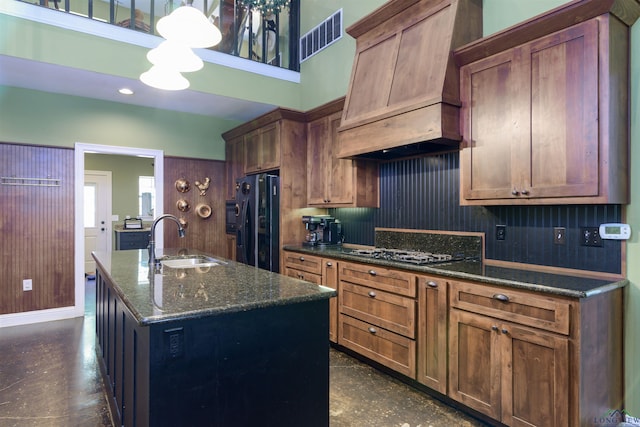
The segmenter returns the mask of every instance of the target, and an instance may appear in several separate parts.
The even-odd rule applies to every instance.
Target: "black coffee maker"
[[[343,241],[342,223],[338,220],[334,218],[330,221],[326,221],[323,227],[323,237],[322,244],[329,245],[341,245]]]
[[[343,239],[342,226],[340,221],[329,215],[312,215],[308,216],[303,216],[302,221],[305,225],[307,233],[304,244],[302,245],[309,246],[334,245],[342,244]]]

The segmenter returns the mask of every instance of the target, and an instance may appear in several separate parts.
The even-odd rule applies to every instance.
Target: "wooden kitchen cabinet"
[[[338,290],[338,262],[332,259],[324,258],[287,251],[284,251],[285,263],[284,273],[286,276],[304,280]],[[338,330],[338,307],[337,298],[331,298],[329,302],[329,338],[331,342],[337,342]]]
[[[245,176],[244,163],[244,140],[243,136],[239,136],[226,141],[225,150],[226,192],[226,200],[234,200],[236,196],[236,180]]]
[[[443,394],[447,394],[447,355],[448,290],[447,283],[442,277],[428,276],[417,276],[418,290],[418,329],[416,341],[418,346],[417,361],[417,381]]]
[[[450,317],[450,347],[449,396],[478,411],[509,425],[552,426],[568,426],[569,376],[569,302],[518,291],[452,281],[450,285],[451,310]]]
[[[333,289],[337,291],[339,290],[338,268],[338,261],[331,259],[322,259],[322,285]],[[330,317],[329,322],[330,323],[329,338],[331,342],[337,343],[338,337],[338,298],[331,298],[329,302]]]
[[[250,174],[263,172],[280,168],[280,122],[274,122],[253,131],[244,136],[244,143],[245,173]]]
[[[415,379],[416,375],[416,342],[415,338],[416,322],[416,295],[415,276],[407,272],[363,264],[339,262],[339,308],[338,343],[402,374]]]
[[[307,131],[307,201],[309,206],[322,207],[379,207],[379,166],[377,162],[361,160],[341,159],[337,157],[338,131],[341,121],[344,97],[308,112],[309,120]]]
[[[619,354],[621,342],[621,291],[605,293],[585,299],[577,299],[460,281],[449,281],[449,347],[448,396],[509,426],[579,426],[588,424],[605,408],[618,408],[622,401],[621,379],[622,371]]]
[[[301,220],[307,207],[306,188],[307,151],[306,144],[306,114],[298,111],[278,108],[272,111],[234,128],[222,134],[228,149],[236,153],[236,159],[243,158],[245,163],[236,162],[236,171],[240,170],[238,165],[242,164],[242,174],[233,178],[256,173],[266,172],[278,175],[280,179],[280,186],[279,247],[304,242],[306,231]],[[285,267],[283,254],[281,253],[279,270],[284,271]],[[238,144],[237,148],[231,149],[229,144]],[[230,186],[227,190],[229,194],[232,190]],[[242,150],[237,149],[242,144]],[[228,184],[231,179],[228,174]]]
[[[463,137],[460,154],[461,205],[628,203],[628,67],[629,26],[607,13],[590,19],[586,11],[578,10],[589,6],[601,8],[605,5],[587,1],[579,5],[570,5],[555,10],[520,26],[498,33],[459,49],[454,53],[461,68],[461,125]],[[628,15],[638,15],[636,9]]]

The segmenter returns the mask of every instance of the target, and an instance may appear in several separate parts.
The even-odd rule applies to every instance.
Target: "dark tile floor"
[[[112,426],[105,394],[95,353],[95,328],[94,283],[89,281],[87,287],[87,305],[84,319],[80,318],[0,329],[0,426],[7,427]],[[402,427],[481,426],[485,425],[343,353],[332,349],[330,357],[330,427]]]

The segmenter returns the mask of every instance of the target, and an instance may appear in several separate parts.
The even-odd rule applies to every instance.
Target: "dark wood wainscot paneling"
[[[70,149],[43,147],[0,143],[0,205],[2,209],[0,216],[0,232],[2,236],[0,264],[0,314],[17,313],[70,306],[74,306],[74,152]],[[23,291],[23,279],[32,279],[32,291]]]
[[[196,249],[219,256],[226,256],[225,211],[225,164],[221,161],[192,159],[188,158],[165,157],[164,164],[164,213],[172,214],[186,221],[186,235],[182,239],[178,237],[177,230],[173,223],[165,221],[164,246],[168,248],[189,248]],[[176,182],[180,179],[188,180],[189,190],[183,193],[176,188]],[[205,177],[210,179],[208,186],[203,196],[195,181],[205,183]],[[189,208],[183,212],[178,207],[178,201],[187,201]],[[206,206],[210,207],[211,213],[209,217],[205,217],[198,214],[206,213]]]

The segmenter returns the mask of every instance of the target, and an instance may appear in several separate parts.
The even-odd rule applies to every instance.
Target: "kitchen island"
[[[93,253],[97,266],[96,295],[96,328],[99,358],[107,386],[112,414],[117,426],[166,426],[187,425],[228,426],[233,425],[328,426],[329,372],[328,299],[336,295],[334,290],[226,260],[187,268],[172,268],[167,265],[149,269],[147,250]],[[178,259],[199,254],[188,249],[158,254]]]

